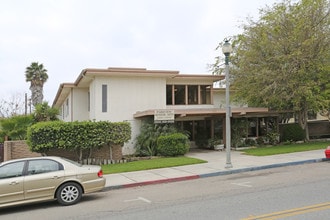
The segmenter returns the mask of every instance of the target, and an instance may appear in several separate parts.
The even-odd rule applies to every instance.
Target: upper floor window
[[[67,98],[65,104],[65,116],[67,117],[68,116],[70,111],[69,110],[69,98]]]
[[[102,112],[107,112],[107,85],[103,84],[102,87]]]
[[[88,104],[87,102],[88,106],[88,111],[90,111],[90,92],[88,92],[87,100]]]
[[[196,85],[188,85],[188,104],[199,104],[198,101],[198,87],[200,86]]]
[[[174,88],[174,95],[175,93],[174,97],[175,101],[174,100],[175,105],[182,105],[186,104],[186,98],[185,98],[186,96],[185,85],[175,85]]]
[[[211,104],[211,91],[212,85],[167,85],[166,88],[166,104],[169,105],[188,105],[207,104]]]
[[[210,85],[201,85],[200,88],[200,104],[211,104],[211,90],[212,86]]]

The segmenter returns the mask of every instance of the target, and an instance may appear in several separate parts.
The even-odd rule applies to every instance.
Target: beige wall
[[[82,121],[89,120],[88,101],[88,89],[83,89],[77,88],[72,91],[73,93],[73,98],[71,103],[72,105],[71,106],[73,114],[72,121]]]
[[[213,100],[214,108],[226,108],[226,100],[225,89],[220,89],[222,90],[217,90],[217,91],[213,93]],[[247,105],[235,102],[232,101],[232,98],[235,92],[234,90],[230,90],[230,106],[233,107],[248,107]]]
[[[15,159],[31,157],[36,157],[41,156],[41,154],[33,152],[30,151],[25,141],[5,141],[4,144],[4,161]]]

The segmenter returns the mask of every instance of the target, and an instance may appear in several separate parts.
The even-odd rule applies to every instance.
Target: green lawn
[[[113,164],[107,165],[102,165],[102,169],[104,174],[109,174],[125,172],[137,171],[144,170],[162,168],[179,166],[195,164],[202,163],[206,163],[207,161],[202,160],[194,158],[187,157],[181,156],[183,157],[179,157],[159,158],[151,159],[135,161],[124,163]]]
[[[102,169],[104,174],[109,174],[127,172],[144,170],[162,168],[179,166],[195,164],[202,163],[208,162],[203,160],[183,156],[181,157],[174,157],[158,158],[142,160],[124,163],[113,164],[107,165],[102,165]],[[325,150],[327,146],[330,146],[330,141],[325,142],[313,142],[300,144],[280,145],[268,147],[262,147],[244,150],[243,151],[245,154],[257,156],[263,156],[289,153],[305,151],[323,149]]]
[[[328,142],[310,142],[308,143],[296,144],[280,145],[268,147],[263,147],[255,148],[244,150],[245,154],[256,156],[266,156],[270,155],[281,154],[297,152],[314,150],[323,149],[325,150],[327,146],[330,146],[330,141],[326,141]]]

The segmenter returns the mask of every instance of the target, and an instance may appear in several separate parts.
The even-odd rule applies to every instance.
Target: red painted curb
[[[122,188],[127,188],[139,186],[149,185],[165,183],[175,182],[180,181],[191,180],[200,178],[200,176],[198,175],[192,175],[194,176],[190,176],[182,177],[172,178],[157,180],[141,182],[128,184],[122,185]]]

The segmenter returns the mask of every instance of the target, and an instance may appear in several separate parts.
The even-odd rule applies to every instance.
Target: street
[[[12,219],[119,219],[203,219],[309,219],[319,220],[328,219],[330,215],[330,174],[329,170],[330,162],[325,162],[269,169],[223,176],[211,177],[179,182],[107,191],[84,196],[82,201],[78,204],[73,206],[63,207],[54,202],[9,208],[0,210],[0,216],[1,220]]]

